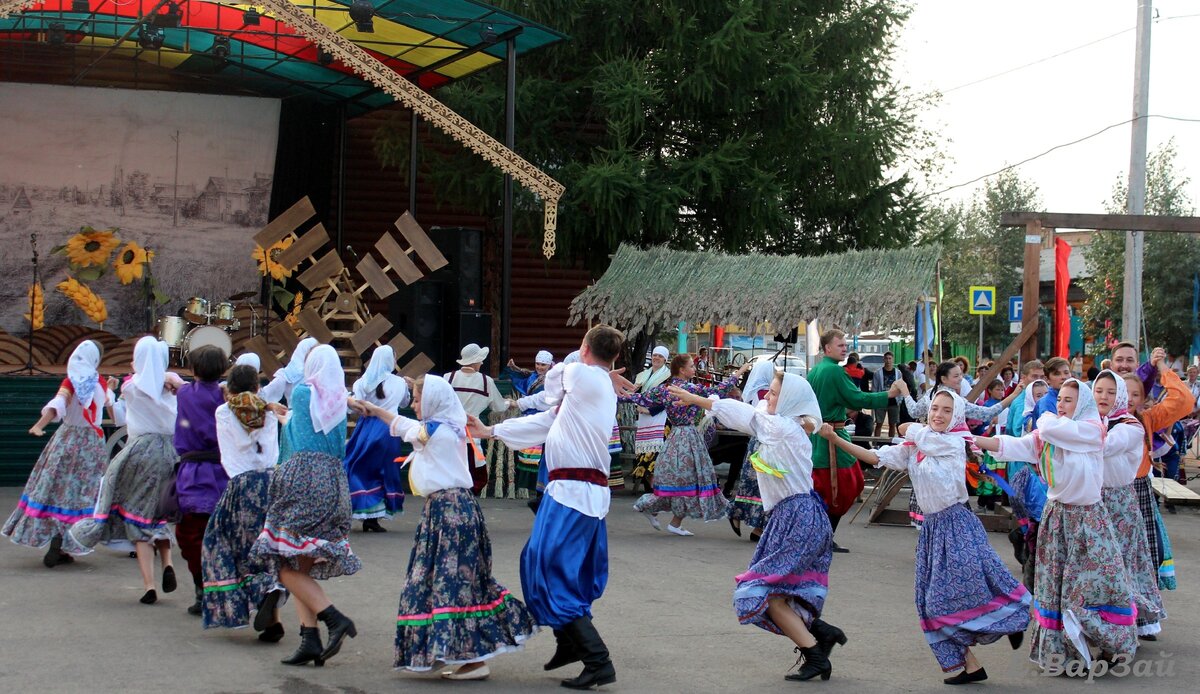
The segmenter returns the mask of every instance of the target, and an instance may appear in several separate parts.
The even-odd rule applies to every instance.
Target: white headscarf
[[[564,359],[562,363],[565,364],[570,364],[575,363],[580,361],[580,351],[576,350],[567,355]]]
[[[98,383],[98,375],[97,371],[100,361],[100,352],[96,343],[90,340],[85,340],[76,346],[69,358],[67,368],[67,374],[76,398],[83,408],[87,409],[92,403],[94,391]]]
[[[345,378],[338,354],[334,348],[328,345],[317,345],[308,353],[304,369],[304,381],[312,389],[309,411],[315,431],[326,434],[332,431],[342,422],[346,420],[346,397]]]
[[[813,418],[819,428],[822,420],[820,405],[814,392],[807,380],[796,374],[785,373],[775,411],[776,416],[796,418],[804,416]]]
[[[775,364],[769,360],[761,360],[751,368],[745,385],[742,390],[742,398],[745,403],[755,405],[759,400],[759,391],[770,387],[775,375],[776,369]]]
[[[393,348],[385,344],[375,350],[367,367],[362,376],[354,385],[355,396],[360,399],[364,398],[389,376],[395,371],[396,361]]]
[[[974,439],[968,427],[965,412],[966,400],[947,386],[942,385],[931,391],[930,403],[932,407],[933,398],[943,394],[953,398],[953,414],[945,432],[937,432],[927,425],[917,430],[912,439],[920,454],[938,457],[946,457],[956,455],[965,455],[964,442],[974,447]]]
[[[1131,414],[1129,410],[1129,398],[1128,389],[1122,376],[1109,369],[1106,369],[1096,376],[1096,382],[1103,375],[1108,374],[1115,383],[1116,393],[1115,399],[1109,414],[1106,417],[1107,420],[1113,420]]]
[[[140,390],[155,401],[161,404],[169,355],[169,347],[154,336],[144,336],[135,345],[133,362],[134,372],[131,382]]]
[[[654,348],[652,352],[653,355],[661,356],[665,360],[670,360],[670,352],[665,346],[659,345]]]
[[[551,365],[554,363],[552,353],[546,350],[540,350],[535,357],[535,364]]]
[[[560,402],[564,394],[564,390],[563,379],[567,363],[565,362],[554,365],[546,374],[543,383],[543,399],[547,406],[552,407]]]
[[[287,382],[294,385],[302,381],[305,375],[305,361],[311,350],[319,344],[317,338],[309,337],[300,341],[291,355],[287,366],[281,371]]]
[[[461,439],[466,437],[467,416],[458,397],[453,388],[445,379],[434,375],[426,375],[423,381],[420,400],[421,410],[421,421],[426,422],[436,422],[449,427]]]
[[[1037,404],[1038,398],[1034,397],[1033,389],[1036,384],[1040,383],[1048,388],[1048,383],[1043,379],[1036,379],[1027,386],[1023,392],[1023,404],[1021,420],[1021,424],[1022,430],[1013,435],[1020,435],[1024,433],[1029,424],[1032,420],[1032,416]]]
[[[252,352],[246,352],[239,356],[233,366],[246,365],[253,367],[256,371],[261,371],[261,361],[258,355]]]
[[[1093,421],[1099,426],[1101,420],[1094,397],[1090,387],[1085,383],[1075,378],[1069,378],[1062,384],[1065,386],[1073,382],[1077,385],[1079,395],[1079,399],[1076,405],[1075,411],[1071,418],[1073,421]]]

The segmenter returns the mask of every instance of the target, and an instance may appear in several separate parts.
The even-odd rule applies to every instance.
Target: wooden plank
[[[262,373],[272,375],[282,367],[273,350],[271,350],[264,336],[258,335],[246,341],[243,346],[244,351],[250,352],[256,354],[260,359]]]
[[[1200,494],[1180,484],[1176,481],[1154,476],[1151,480],[1152,487],[1155,493],[1171,503],[1190,504],[1200,504]]]
[[[398,359],[408,352],[412,348],[414,344],[408,337],[399,331],[387,344],[392,347],[396,358]]]
[[[408,243],[416,252],[431,272],[448,265],[448,261],[409,212],[405,212],[401,217],[396,220],[395,224]]]
[[[419,353],[415,358],[399,371],[400,375],[415,379],[430,372],[435,365],[433,361],[423,353]]]
[[[1103,230],[1192,233],[1200,233],[1200,217],[1191,217],[1156,215],[1083,214],[1067,213],[1045,213],[1022,211],[1002,212],[1000,226],[1026,226],[1032,222],[1037,222],[1046,227],[1069,229]]]
[[[310,291],[318,288],[337,275],[345,268],[336,251],[329,251],[299,276],[298,280]]]
[[[292,206],[272,220],[261,230],[255,235],[254,240],[257,245],[265,249],[270,247],[297,229],[306,221],[317,214],[309,198],[305,196]]]
[[[1023,329],[1038,318],[1040,303],[1040,283],[1039,272],[1041,241],[1043,227],[1037,220],[1026,225],[1024,250],[1022,295],[1023,299]],[[1023,362],[1035,360],[1038,356],[1037,333],[1021,349],[1021,359]]]
[[[323,224],[319,223],[305,233],[294,243],[279,254],[276,260],[280,265],[289,270],[293,270],[304,260],[310,256],[314,256],[318,250],[329,241],[329,236]]]
[[[359,272],[366,282],[380,299],[386,298],[399,290],[379,265],[372,255],[366,254],[356,267]]]
[[[967,397],[967,402],[975,402],[986,386],[999,376],[1000,371],[1013,357],[1021,346],[1035,334],[1038,326],[1038,317],[1035,313],[1033,318],[1025,324],[1022,330],[1004,351],[998,359],[994,360],[993,365],[983,376],[977,380]]]
[[[285,354],[290,355],[295,349],[299,341],[299,339],[292,327],[285,322],[281,321],[272,325],[269,332],[272,339],[275,343],[279,345]]]
[[[333,341],[334,335],[327,326],[315,309],[309,308],[302,310],[298,317],[299,324],[308,335],[314,337],[322,344],[328,344]]]
[[[372,346],[392,327],[392,323],[381,314],[376,314],[360,329],[354,333],[350,340],[357,355],[361,355]]]
[[[375,246],[393,271],[397,273],[407,286],[422,278],[424,274],[400,247],[391,234],[384,234],[377,242]]]

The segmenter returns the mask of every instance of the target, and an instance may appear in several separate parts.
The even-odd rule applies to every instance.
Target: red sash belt
[[[568,480],[581,481],[607,488],[608,486],[608,478],[606,474],[600,470],[591,468],[561,468],[549,470],[549,480]]]

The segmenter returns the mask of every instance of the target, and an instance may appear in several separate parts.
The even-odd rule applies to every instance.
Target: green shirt
[[[846,409],[863,410],[887,408],[888,392],[870,393],[862,392],[834,358],[826,356],[808,372],[808,380],[814,391],[821,409],[822,419],[830,424],[846,422],[847,416]],[[812,460],[814,469],[825,469],[829,467],[829,442],[814,433],[810,437],[813,448]],[[837,464],[840,469],[851,466],[856,460],[851,454],[838,450]],[[851,437],[844,429],[838,429],[837,434],[848,441]]]

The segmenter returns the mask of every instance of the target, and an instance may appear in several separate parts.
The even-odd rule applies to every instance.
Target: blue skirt
[[[359,520],[387,517],[403,512],[404,499],[401,464],[394,461],[400,456],[401,440],[391,435],[388,425],[376,417],[365,416],[360,418],[347,445],[344,466],[349,485],[353,519]]]
[[[750,457],[757,450],[758,442],[755,437],[751,437],[748,442],[747,449],[736,485],[732,502],[728,508],[728,517],[754,528],[762,528],[766,525],[767,517],[764,511],[756,473],[749,461]]]
[[[558,629],[581,617],[591,617],[591,604],[602,596],[608,577],[608,561],[606,520],[586,515],[559,503],[550,495],[545,495],[542,500],[536,515],[530,537],[521,554],[520,570],[523,593],[528,607],[538,624]]]
[[[202,615],[204,628],[241,628],[249,625],[251,614],[275,584],[276,576],[266,566],[251,560],[250,549],[264,526],[271,472],[263,470],[240,473],[230,481],[209,519],[204,533],[201,558],[203,581]]]
[[[732,603],[740,623],[751,624],[777,634],[783,633],[767,614],[768,599],[779,597],[786,598],[795,612],[808,626],[821,615],[828,590],[828,575],[832,557],[832,531],[823,501],[814,490],[806,494],[796,494],[781,501],[772,509],[747,571],[735,577],[736,585]]]

